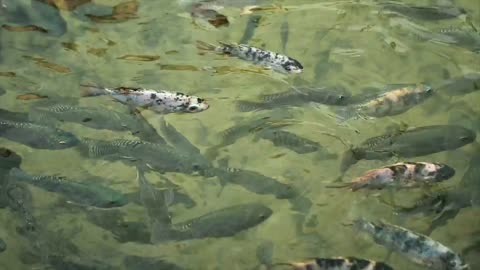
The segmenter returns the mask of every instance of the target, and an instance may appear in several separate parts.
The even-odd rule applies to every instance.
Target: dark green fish
[[[438,86],[436,87],[437,91],[450,96],[464,95],[472,92],[480,90],[480,73],[470,73],[462,76],[454,78],[440,82]]]
[[[96,183],[76,182],[69,180],[64,177],[36,175],[33,176],[17,168],[10,169],[10,179],[31,184],[51,192],[56,192],[64,195],[67,200],[81,205],[92,206],[103,208],[119,207],[128,203],[126,197],[121,193]]]
[[[282,183],[277,180],[261,174],[258,172],[229,167],[223,160],[218,163],[224,163],[218,168],[216,168],[216,174],[219,178],[223,186],[227,183],[239,185],[252,192],[259,194],[269,194],[274,195],[278,199],[288,199],[298,196],[298,191],[293,186]]]
[[[292,106],[296,107],[303,106],[308,103],[317,103],[321,104],[342,106],[347,105],[348,100],[351,95],[342,87],[338,86],[334,87],[319,88],[301,87],[293,88],[288,91],[269,95],[264,95],[259,98],[263,101],[258,102],[246,101],[237,101],[237,109],[240,111],[245,112],[257,110],[269,110],[283,106]]]
[[[12,168],[16,167],[17,168],[19,167],[22,161],[22,158],[17,154],[11,150],[7,148],[4,147],[0,147],[0,171],[8,171]]]
[[[256,136],[263,139],[269,140],[276,146],[284,147],[289,149],[299,154],[305,154],[320,151],[324,153],[326,158],[336,158],[338,155],[330,153],[323,146],[318,143],[305,138],[299,136],[293,133],[287,131],[276,129],[266,129],[258,132]]]
[[[477,135],[473,131],[457,125],[434,125],[430,126],[425,126],[403,131],[391,132],[380,136],[369,138],[358,146],[349,150],[344,154],[340,169],[343,174],[350,166],[363,159],[368,160],[380,160],[389,158],[394,156],[408,158],[422,156],[458,148],[475,141]]]
[[[181,270],[185,268],[183,268],[175,264],[164,261],[164,260],[152,257],[141,257],[139,256],[129,255],[124,258],[123,263],[126,269],[127,270],[163,270],[161,269],[168,270]]]
[[[22,122],[28,122],[28,113],[20,112],[16,112],[5,110],[0,108],[0,119]]]
[[[265,265],[267,269],[271,269],[268,267],[272,266],[273,262],[273,258],[274,246],[273,242],[269,240],[265,241],[263,241],[257,246],[256,253],[256,257],[259,262],[261,265]]]
[[[159,144],[136,140],[131,140],[117,139],[110,141],[106,141],[84,138],[81,143],[80,152],[87,155],[91,158],[100,158],[108,160],[119,160],[139,162],[146,165],[152,169],[161,172],[178,172],[187,173],[202,172],[207,169],[193,157],[177,150],[171,146],[163,144]]]
[[[423,20],[439,20],[450,19],[458,17],[462,15],[466,14],[465,9],[452,6],[451,7],[435,6],[430,7],[426,6],[409,6],[409,5],[397,2],[382,3],[381,5],[384,9],[398,13],[411,18]]]
[[[0,253],[4,252],[7,248],[7,244],[5,242],[1,237],[0,240]]]
[[[238,44],[248,44],[249,42],[252,38],[254,36],[255,30],[258,27],[262,17],[259,15],[251,14],[253,15],[249,15],[246,27],[243,35]]]
[[[281,25],[280,30],[280,36],[282,48],[282,52],[285,53],[286,53],[286,49],[289,37],[289,26],[287,18],[285,17],[284,21]]]
[[[0,87],[0,96],[4,94],[6,93],[4,92],[6,92],[4,88]]]
[[[48,259],[49,268],[56,270],[113,270],[119,268],[108,265],[101,261],[97,261],[89,260],[85,258],[82,258],[78,260],[71,260],[59,255],[55,255],[49,254]]]
[[[170,240],[179,240],[196,239],[212,237],[212,238],[227,237],[233,236],[238,233],[253,227],[263,222],[270,217],[273,212],[270,208],[258,203],[249,203],[247,204],[242,204],[220,209],[190,220],[174,224],[171,228],[163,227],[154,227],[152,234],[152,243],[158,243]]]
[[[37,223],[36,219],[33,215],[32,210],[32,195],[30,191],[26,186],[14,183],[8,183],[5,189],[6,196],[8,200],[8,204],[11,209],[18,213],[23,222],[23,226],[20,227],[22,231],[31,232],[35,231],[37,227]]]
[[[62,130],[26,122],[19,122],[0,119],[0,136],[16,142],[21,143],[36,149],[63,149],[72,147],[77,145],[79,141],[73,134]]]

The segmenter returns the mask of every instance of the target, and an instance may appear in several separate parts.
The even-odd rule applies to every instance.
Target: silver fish
[[[168,114],[166,113],[183,112],[194,113],[201,112],[208,109],[209,107],[205,100],[196,96],[187,95],[179,92],[170,92],[162,90],[157,90],[137,88],[120,87],[112,89],[88,85],[82,85],[83,87],[82,96],[86,97],[91,96],[106,95],[110,95],[117,100],[123,103],[139,107],[146,108],[159,113]]]
[[[354,226],[361,231],[365,232],[371,236],[375,242],[401,254],[415,263],[437,270],[465,270],[470,269],[469,265],[465,263],[463,259],[449,248],[427,236],[414,232],[402,227],[382,222],[372,222],[361,219],[354,221]]]
[[[291,74],[297,74],[303,72],[303,65],[297,60],[284,55],[243,44],[230,44],[222,42],[217,46],[201,41],[197,41],[197,48],[201,50],[217,52],[217,53],[229,55],[248,61],[252,62],[255,64],[267,67],[277,72]]]

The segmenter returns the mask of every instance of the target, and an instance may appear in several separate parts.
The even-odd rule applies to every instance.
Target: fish
[[[21,165],[22,161],[22,158],[16,153],[8,148],[7,148],[0,146],[0,171],[8,171],[12,168],[17,168]]]
[[[153,228],[152,237],[152,242],[155,243],[172,240],[184,240],[191,239],[212,238],[229,237],[258,225],[266,220],[272,215],[273,211],[269,208],[259,203],[248,203],[244,204],[240,204],[216,210],[201,216],[185,221],[173,224],[170,228],[162,227],[157,227]]]
[[[414,85],[406,86],[385,92],[364,103],[344,108],[339,108],[337,111],[338,117],[342,122],[354,116],[362,116],[378,118],[388,116],[394,116],[405,112],[417,105],[423,102],[433,94],[433,88],[426,84]]]
[[[270,110],[279,107],[286,106],[299,107],[309,103],[316,103],[329,105],[344,106],[347,104],[351,95],[346,89],[340,86],[334,86],[330,87],[319,88],[303,87],[291,87],[288,91],[272,94],[260,96],[260,102],[244,101],[237,101],[236,104],[237,110],[244,112],[259,110]]]
[[[0,136],[36,149],[63,149],[70,148],[77,145],[79,141],[74,134],[62,130],[28,122],[20,122],[0,119]]]
[[[193,113],[201,112],[207,110],[209,106],[204,99],[178,92],[170,92],[162,90],[155,90],[138,88],[120,87],[112,89],[86,85],[82,85],[83,89],[81,95],[85,97],[104,95],[110,95],[115,99],[123,103],[151,110],[158,113],[165,114],[178,112]]]
[[[162,270],[160,269],[177,270],[183,270],[184,268],[172,263],[168,262],[164,260],[153,257],[144,257],[132,255],[126,255],[123,260],[123,264],[126,270],[142,270],[155,269]]]
[[[274,245],[272,241],[268,240],[264,241],[263,241],[257,246],[256,251],[256,257],[260,264],[261,265],[265,265],[269,270],[273,264],[273,259]]]
[[[442,81],[438,84],[435,89],[440,93],[452,96],[464,95],[476,91],[480,90],[480,73],[469,73],[464,75],[450,79]]]
[[[382,167],[378,169],[369,170],[359,177],[353,179],[353,181],[343,186],[336,186],[339,187],[349,187],[352,191],[356,191],[360,189],[383,189],[388,187],[401,188],[412,188],[416,187],[427,186],[447,180],[455,175],[455,169],[445,164],[428,162],[402,162]]]
[[[229,26],[229,22],[228,18],[224,15],[219,13],[216,9],[202,3],[199,3],[192,6],[190,14],[196,23],[202,26],[208,23],[212,26],[216,28],[223,26]]]
[[[5,94],[6,92],[6,90],[4,88],[0,87],[0,96]]]
[[[48,191],[62,194],[69,201],[76,204],[87,206],[92,206],[100,208],[105,208],[120,207],[125,205],[129,202],[122,193],[97,183],[82,181],[73,181],[64,177],[59,176],[37,175],[31,175],[21,169],[13,168],[10,171],[9,176],[12,181],[18,181],[30,184]]]
[[[52,254],[48,254],[48,264],[50,269],[57,270],[75,269],[76,270],[114,270],[116,267],[109,265],[102,261],[98,260],[91,260],[87,258],[82,258],[74,260],[70,259],[72,258],[67,259],[66,257],[58,255]]]
[[[293,270],[393,270],[393,268],[385,263],[381,262],[377,262],[372,260],[363,259],[355,257],[336,257],[332,258],[315,258],[308,260],[304,262],[299,262],[279,263],[274,265],[286,265],[291,266]]]
[[[221,167],[214,170],[216,171],[215,175],[217,175],[221,181],[223,187],[227,183],[236,184],[241,186],[248,190],[258,194],[269,194],[274,195],[278,199],[289,199],[294,197],[298,195],[298,191],[292,186],[281,182],[273,178],[266,176],[254,171],[246,170],[237,168],[227,167]]]
[[[298,74],[304,71],[301,63],[297,60],[284,55],[243,44],[232,44],[221,42],[219,46],[218,46],[201,41],[197,41],[197,47],[199,50],[216,52],[216,53],[228,55],[239,58],[246,61],[252,62],[255,64],[266,67],[278,72],[288,74]]]
[[[398,2],[388,2],[380,4],[383,9],[395,12],[411,18],[432,21],[450,19],[456,18],[467,13],[464,8],[460,8],[453,6],[449,7],[433,6],[412,6]]]
[[[256,28],[258,28],[259,25],[262,18],[262,16],[253,14],[248,16],[248,19],[246,27],[242,37],[241,38],[239,42],[239,44],[246,44],[251,40],[254,35]]]
[[[10,183],[4,188],[8,202],[9,207],[16,212],[18,212],[23,222],[21,229],[27,232],[32,232],[36,230],[37,226],[37,222],[36,218],[32,215],[32,197],[31,193],[25,185],[14,183]]]
[[[183,153],[168,145],[156,143],[152,143],[139,140],[134,140],[116,139],[109,141],[101,140],[97,140],[89,138],[83,138],[78,149],[80,153],[91,158],[99,158],[109,160],[141,163],[151,169],[162,172],[201,173],[207,169],[203,164],[198,162],[195,158]]]
[[[354,221],[354,227],[358,230],[370,235],[376,243],[400,254],[414,263],[434,269],[453,270],[465,270],[470,269],[469,265],[457,254],[449,248],[439,242],[432,239],[427,236],[417,233],[402,227],[382,222],[373,222],[359,219]]]
[[[355,146],[345,152],[343,155],[340,167],[340,172],[343,173],[352,165],[363,159],[368,160],[383,160],[394,156],[398,157],[407,158],[423,156],[448,150],[456,149],[476,141],[476,132],[458,125],[432,125],[402,130],[390,131],[382,135],[369,138],[360,144],[359,146]]]
[[[131,114],[117,112],[112,110],[86,107],[62,104],[58,104],[50,106],[42,107],[37,106],[30,109],[29,114],[29,120],[36,123],[56,126],[56,121],[63,122],[70,122],[77,123],[90,128],[97,129],[102,129],[118,131],[131,131],[132,134],[143,140],[155,143],[166,143],[165,141],[149,123],[143,117],[139,112]]]
[[[330,159],[337,158],[337,154],[329,153],[327,149],[318,143],[305,138],[299,136],[293,133],[287,131],[276,129],[265,129],[260,131],[256,135],[257,137],[271,141],[275,146],[279,146],[287,148],[299,154],[305,154],[315,152],[322,152],[323,156]]]

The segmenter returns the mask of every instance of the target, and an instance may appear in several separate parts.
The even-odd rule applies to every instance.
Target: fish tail
[[[106,89],[102,87],[91,85],[83,85],[82,83],[81,88],[81,93],[80,93],[82,97],[88,97],[104,95],[108,95],[110,92]]]
[[[214,52],[217,51],[217,46],[216,46],[213,44],[198,40],[197,39],[196,44],[197,49],[204,51],[210,51]]]

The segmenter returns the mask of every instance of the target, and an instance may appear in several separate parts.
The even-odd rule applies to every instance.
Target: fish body
[[[153,257],[142,257],[133,255],[129,255],[124,257],[123,263],[126,270],[140,270],[155,269],[162,270],[160,269],[177,270],[183,270],[184,268],[164,260]]]
[[[362,259],[354,257],[338,257],[334,258],[316,258],[309,260],[305,262],[300,262],[284,263],[291,266],[293,270],[393,270],[393,268],[386,264],[382,262],[378,262],[370,260]]]
[[[228,167],[220,167],[215,169],[215,174],[220,178],[223,183],[230,183],[239,185],[243,187],[248,190],[258,194],[270,194],[274,195],[278,199],[289,199],[294,197],[298,195],[298,191],[292,186],[281,182],[273,178],[266,176],[254,171],[240,169],[236,168]]]
[[[284,21],[281,25],[280,30],[280,36],[282,48],[282,52],[285,53],[286,53],[286,49],[289,37],[289,26],[287,18],[285,17]]]
[[[475,141],[477,135],[472,130],[456,125],[433,125],[415,128],[404,131],[397,131],[370,138],[365,141],[358,146],[344,153],[340,169],[343,173],[352,165],[358,161],[363,159],[368,160],[380,160],[389,158],[393,156],[408,158],[422,156],[462,147]]]
[[[82,141],[80,151],[92,158],[101,158],[109,160],[122,160],[139,161],[147,164],[149,168],[162,172],[181,172],[185,173],[202,172],[208,168],[208,164],[206,165],[200,162],[193,157],[187,154],[178,151],[169,145],[147,142],[139,140],[133,140],[117,139],[110,141],[97,140],[84,138]]]
[[[17,168],[12,168],[9,175],[12,180],[19,181],[34,185],[51,192],[56,192],[64,195],[67,200],[82,205],[93,206],[103,208],[119,207],[128,203],[126,197],[121,193],[104,186],[94,183],[75,182],[67,179],[65,177],[38,175],[31,175]]]
[[[450,79],[443,81],[436,87],[437,91],[444,94],[454,96],[467,94],[476,91],[480,90],[480,73],[470,73],[462,76]]]
[[[263,222],[271,216],[272,210],[264,205],[256,203],[250,203],[246,204],[242,204],[220,209],[190,220],[178,223],[172,225],[172,228],[167,229],[167,234],[164,228],[154,228],[152,235],[153,242],[156,243],[167,240],[178,240],[195,239],[211,237],[215,238],[232,236],[241,231],[246,230]]]
[[[402,227],[382,222],[372,222],[359,219],[355,221],[354,226],[358,229],[370,235],[376,243],[401,254],[415,263],[437,270],[465,270],[470,269],[469,267],[460,256],[444,245],[424,235],[414,232]]]
[[[302,106],[309,103],[316,103],[330,105],[342,106],[346,105],[351,95],[346,90],[346,89],[340,86],[333,86],[335,87],[320,88],[300,87],[296,87],[284,92],[260,96],[261,102],[241,101],[237,101],[237,109],[243,112],[257,110],[268,110],[283,106],[296,106],[294,107]]]
[[[389,2],[382,4],[382,7],[387,10],[395,12],[403,15],[409,17],[422,20],[439,20],[450,19],[458,17],[466,13],[465,9],[461,8],[453,7],[448,7],[434,6],[430,7],[426,6],[410,6],[402,3],[396,2]]]
[[[328,152],[323,146],[318,143],[305,138],[299,136],[293,133],[287,131],[275,129],[266,129],[257,133],[257,137],[271,141],[274,145],[287,148],[299,154],[305,154],[320,151],[325,152],[327,157],[336,157],[336,155]]]
[[[77,145],[79,141],[73,134],[62,130],[27,122],[20,122],[0,119],[0,136],[16,142],[21,143],[36,149],[63,149],[72,147]]]
[[[303,72],[303,65],[297,60],[284,55],[243,44],[235,44],[221,43],[217,46],[200,41],[197,41],[197,47],[202,50],[211,51],[240,58],[240,59],[251,62],[255,64],[270,68],[275,71],[282,73],[293,74],[297,74]]]
[[[249,15],[246,27],[243,35],[239,42],[239,44],[245,44],[249,42],[252,38],[254,36],[255,30],[259,25],[262,18],[260,15],[251,14],[253,15]]]
[[[446,180],[454,176],[455,170],[447,165],[438,163],[420,162],[402,162],[383,167],[381,168],[368,171],[361,176],[354,179],[351,184],[352,192],[362,188],[373,189],[382,189],[387,187],[408,188],[423,186],[428,185]]]
[[[156,90],[137,88],[120,87],[111,89],[109,88],[104,88],[95,86],[83,85],[84,89],[83,90],[82,96],[88,96],[109,95],[120,102],[133,105],[137,107],[147,108],[153,111],[164,114],[179,112],[197,113],[208,109],[209,107],[205,100],[196,96],[187,95],[179,92],[172,92],[161,90]]]
[[[17,154],[11,150],[7,148],[4,147],[0,147],[0,171],[7,171],[14,167],[18,168],[22,162],[22,158]],[[0,182],[0,187],[1,185],[1,180]]]
[[[341,118],[348,118],[356,115],[379,118],[381,117],[398,115],[407,111],[416,105],[421,103],[431,96],[433,92],[432,87],[421,83],[420,85],[403,87],[383,93],[380,95],[362,104],[356,105],[352,107],[342,108],[338,110]]]

